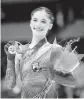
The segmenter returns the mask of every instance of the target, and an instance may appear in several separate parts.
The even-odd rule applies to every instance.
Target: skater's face
[[[46,34],[47,34],[50,29],[51,31],[51,29],[53,25],[51,20],[49,16],[46,12],[45,10],[42,10],[34,12],[32,16],[31,17],[30,26],[32,31],[34,35],[46,36]]]

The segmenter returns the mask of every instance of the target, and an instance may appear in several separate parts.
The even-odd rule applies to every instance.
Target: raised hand
[[[10,41],[4,46],[4,50],[6,54],[8,59],[10,60],[14,60],[15,58],[15,41],[13,40],[14,41]]]

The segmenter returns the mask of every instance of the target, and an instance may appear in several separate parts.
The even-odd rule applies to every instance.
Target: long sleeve
[[[7,59],[7,67],[5,79],[6,85],[8,89],[11,89],[15,86],[16,82],[15,67],[15,60],[11,60],[13,61]]]

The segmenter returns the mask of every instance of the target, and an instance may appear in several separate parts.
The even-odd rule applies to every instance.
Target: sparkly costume
[[[21,98],[45,98],[43,97],[52,98],[56,98],[54,97],[49,92],[49,91],[52,87],[52,85],[53,81],[57,81],[59,83],[63,85],[71,86],[75,86],[76,82],[76,81],[72,74],[67,71],[66,72],[62,72],[62,70],[58,68],[56,69],[55,65],[56,59],[59,59],[63,51],[62,47],[60,45],[56,44],[53,44],[55,45],[49,43],[44,39],[42,39],[34,48],[30,49],[28,44],[22,46],[22,53],[18,54],[16,54],[15,58],[15,62],[13,61],[8,60],[7,66],[6,77],[6,81],[9,88],[13,88],[15,85],[18,78],[20,79],[21,85]],[[56,90],[52,89],[54,93],[54,91]],[[48,95],[49,94],[51,95]]]

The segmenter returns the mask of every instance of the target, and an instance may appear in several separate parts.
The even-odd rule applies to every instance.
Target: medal
[[[22,48],[20,43],[16,41],[15,40],[15,44],[10,46],[9,46],[8,50],[10,54],[22,53],[20,52],[22,52]]]
[[[15,54],[16,53],[16,49],[14,45],[10,45],[12,46],[9,46],[8,50],[10,54]]]

